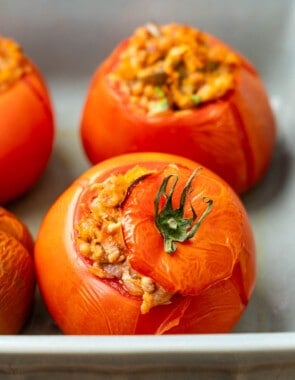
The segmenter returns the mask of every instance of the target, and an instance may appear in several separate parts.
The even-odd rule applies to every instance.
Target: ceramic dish
[[[235,378],[268,379],[276,378],[291,379],[295,378],[295,253],[294,215],[295,175],[294,165],[295,147],[295,91],[295,3],[291,1],[217,1],[187,0],[179,1],[111,0],[107,2],[85,1],[58,2],[2,0],[0,4],[0,33],[14,37],[22,44],[26,52],[39,65],[45,76],[51,92],[55,109],[57,131],[53,155],[46,171],[35,187],[21,199],[10,204],[9,208],[27,222],[34,236],[48,207],[71,182],[89,166],[81,147],[78,132],[80,117],[89,81],[97,65],[124,36],[128,36],[135,27],[150,20],[161,22],[184,22],[207,30],[236,47],[254,63],[265,82],[278,123],[278,142],[271,166],[263,180],[243,198],[252,222],[257,246],[258,276],[254,296],[245,314],[233,333],[224,335],[143,337],[65,337],[55,328],[37,292],[33,314],[22,335],[0,337],[0,378],[37,379],[42,375],[60,375],[64,379],[79,379],[82,373],[84,379],[116,378],[120,379],[153,378],[194,379],[197,373],[200,379],[231,379]]]

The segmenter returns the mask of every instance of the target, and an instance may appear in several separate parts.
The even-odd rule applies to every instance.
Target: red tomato
[[[0,36],[0,52],[1,58],[0,79],[0,174],[2,179],[0,190],[0,204],[6,203],[21,195],[36,183],[46,166],[52,151],[54,132],[53,118],[49,95],[42,78],[36,67],[23,54],[19,46],[14,42]]]
[[[98,68],[90,84],[81,120],[80,132],[85,151],[91,163],[96,163],[109,157],[130,152],[149,151],[170,153],[184,156],[198,162],[216,172],[223,178],[239,193],[244,192],[257,183],[266,170],[270,161],[275,142],[275,121],[264,86],[255,68],[243,57],[209,34],[203,33],[204,40],[210,45],[226,48],[237,56],[239,63],[234,71],[233,86],[219,98],[205,101],[196,107],[182,110],[171,110],[151,115],[142,111],[132,103],[129,93],[113,83],[111,77],[117,69],[121,58],[130,45],[131,38],[122,42]],[[176,33],[180,26],[174,23],[171,34]],[[130,58],[137,60],[136,54]],[[132,62],[126,63],[132,66]]]
[[[35,289],[35,274],[32,253],[33,255],[33,241],[30,233],[25,224],[13,214],[6,210],[0,207],[0,334],[16,334],[21,330],[28,317],[32,307]]]
[[[250,223],[243,205],[228,184],[211,171],[186,158],[160,153],[139,153],[125,155],[107,160],[89,169],[66,190],[52,206],[43,220],[37,237],[35,249],[35,261],[37,277],[41,293],[53,319],[65,334],[147,334],[228,332],[236,324],[248,303],[253,290],[255,279],[255,248]]]

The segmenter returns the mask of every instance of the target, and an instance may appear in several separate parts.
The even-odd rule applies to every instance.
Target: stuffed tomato
[[[35,66],[24,54],[20,46],[15,41],[0,36],[0,174],[1,178],[0,197],[0,204],[6,203],[18,197],[31,188],[37,181],[45,169],[52,152],[54,133],[54,127],[51,103],[48,91],[40,73]]]
[[[208,169],[183,157],[157,153],[140,153],[125,155],[107,160],[92,167],[74,182],[56,201],[49,210],[40,227],[35,248],[35,261],[38,284],[49,313],[62,331],[67,334],[145,334],[214,333],[230,331],[239,319],[246,307],[252,294],[255,281],[255,247],[251,227],[245,210],[238,197],[225,181]]]
[[[122,42],[98,68],[90,84],[81,119],[80,133],[85,151],[92,164],[110,157],[128,152],[150,151],[171,153],[184,156],[198,162],[214,171],[227,181],[240,194],[253,186],[262,177],[268,166],[274,148],[276,132],[274,117],[265,88],[256,70],[249,61],[219,40],[208,34],[187,26],[175,24],[160,26],[149,24],[137,29],[133,36]]]

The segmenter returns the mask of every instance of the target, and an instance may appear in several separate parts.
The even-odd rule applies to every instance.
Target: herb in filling
[[[239,64],[239,58],[234,53],[224,46],[211,43],[206,35],[200,31],[187,26],[172,24],[161,26],[154,24],[148,24],[145,26],[138,28],[130,39],[127,47],[121,54],[116,70],[109,75],[110,80],[117,84],[123,93],[128,95],[131,102],[148,114],[153,115],[173,110],[181,110],[194,108],[205,102],[211,101],[221,97],[234,87],[234,73]]]

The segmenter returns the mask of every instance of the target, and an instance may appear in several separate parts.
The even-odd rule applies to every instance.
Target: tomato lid
[[[150,277],[169,292],[194,295],[215,284],[230,277],[237,261],[242,248],[243,215],[240,204],[227,185],[206,169],[201,168],[192,175],[192,170],[187,168],[169,164],[165,169],[143,178],[131,187],[129,195],[124,203],[122,221],[124,238],[130,254],[130,263],[135,270],[144,275]],[[169,220],[170,228],[175,229],[177,224],[181,224],[188,238],[168,239],[160,225],[166,222],[165,213]]]

